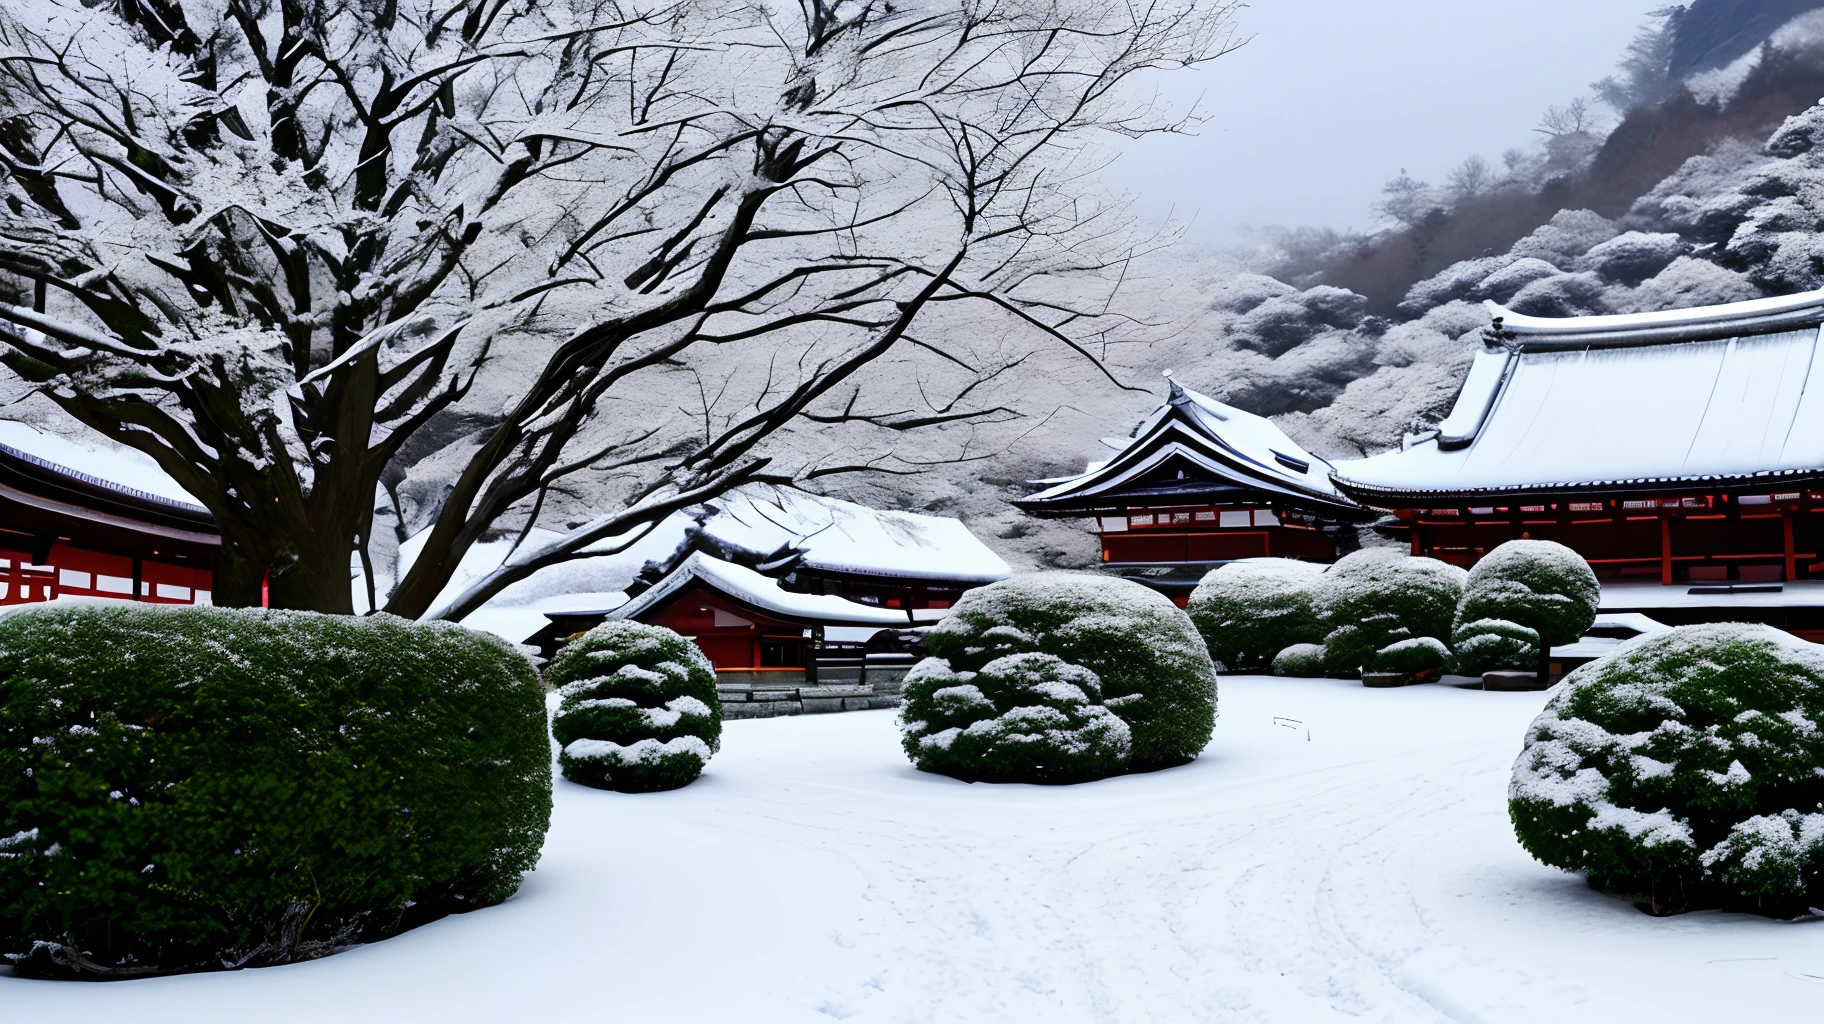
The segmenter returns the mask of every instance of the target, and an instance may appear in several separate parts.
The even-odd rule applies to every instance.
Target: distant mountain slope
[[[1693,0],[1678,17],[1668,68],[1670,80],[1682,81],[1700,72],[1725,66],[1751,52],[1783,25],[1799,15],[1822,6],[1815,0]]]

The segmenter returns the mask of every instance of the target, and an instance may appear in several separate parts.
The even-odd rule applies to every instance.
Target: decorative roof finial
[[[1162,374],[1168,382],[1169,388],[1168,401],[1174,403],[1182,402],[1186,397],[1183,389],[1173,377],[1173,368],[1165,368]]]

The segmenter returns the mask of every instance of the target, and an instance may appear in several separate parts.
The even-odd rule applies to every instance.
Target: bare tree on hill
[[[866,466],[782,457],[769,443],[806,423],[909,431],[1003,415],[981,385],[1018,367],[971,360],[917,329],[968,303],[976,332],[1032,331],[1084,352],[1117,322],[1106,302],[1133,240],[1122,210],[1099,196],[1095,134],[1173,131],[1182,125],[1124,97],[1129,78],[1207,61],[1228,48],[1232,0],[801,0],[797,5],[681,0],[41,0],[0,10],[0,273],[36,292],[34,303],[0,303],[5,364],[78,420],[149,455],[212,511],[224,535],[215,600],[257,604],[265,581],[274,606],[350,612],[351,566],[365,563],[381,484],[434,457],[451,470],[417,559],[381,604],[396,614],[459,616],[541,567],[630,540],[671,513],[753,479],[785,480]],[[450,605],[433,607],[466,552],[510,514],[532,526],[548,494],[583,473],[619,479],[619,503],[548,545],[526,547]],[[901,394],[869,370],[888,358],[916,364],[919,394]]]

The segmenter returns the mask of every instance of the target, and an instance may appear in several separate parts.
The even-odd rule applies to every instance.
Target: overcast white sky
[[[1136,194],[1144,215],[1193,220],[1189,234],[1193,240],[1226,242],[1242,224],[1316,224],[1367,229],[1375,226],[1370,208],[1384,182],[1403,169],[1435,183],[1468,155],[1480,153],[1496,167],[1504,150],[1529,143],[1543,108],[1587,92],[1587,84],[1610,73],[1634,31],[1660,0],[1255,0],[1237,19],[1247,45],[1200,70],[1164,77],[1162,88],[1167,99],[1186,105],[1202,94],[1206,120],[1195,137],[1161,136],[1132,143],[1108,172],[1116,187]]]

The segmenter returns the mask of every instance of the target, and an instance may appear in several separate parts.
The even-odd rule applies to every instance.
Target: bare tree
[[[629,543],[672,512],[746,482],[869,468],[824,460],[783,467],[768,444],[796,424],[861,424],[899,432],[1004,413],[980,400],[982,382],[1018,368],[971,363],[913,328],[959,303],[977,307],[975,331],[1033,330],[1082,352],[1113,324],[1108,293],[1133,242],[1123,211],[1099,198],[1095,133],[1176,131],[1184,124],[1124,98],[1123,84],[1138,73],[1191,66],[1227,50],[1232,0],[937,0],[801,0],[796,7],[707,0],[40,0],[0,13],[0,271],[34,286],[38,302],[1,304],[7,365],[81,422],[148,454],[213,511],[224,537],[215,590],[219,604],[256,604],[265,580],[274,606],[349,612],[351,564],[366,563],[378,493],[432,437],[448,476],[418,556],[383,606],[396,614],[459,616],[543,566]],[[550,494],[581,473],[619,480],[616,505],[548,545],[526,547],[451,604],[432,608],[465,553],[509,514],[531,529]],[[917,395],[865,371],[889,355],[928,366]]]
[[[1456,198],[1477,195],[1490,189],[1497,179],[1492,169],[1484,158],[1478,155],[1472,155],[1464,160],[1449,174],[1448,182],[1450,191]]]
[[[1597,127],[1597,121],[1593,108],[1585,97],[1577,97],[1562,105],[1549,105],[1542,115],[1540,123],[1534,130],[1551,138],[1573,135],[1592,135]]]

